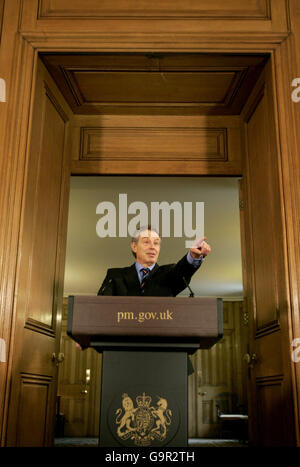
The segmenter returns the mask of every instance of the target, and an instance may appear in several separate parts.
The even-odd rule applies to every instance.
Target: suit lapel
[[[155,275],[157,272],[159,268],[158,264],[156,264],[149,274],[145,281],[144,289],[144,293],[143,295],[147,296],[149,293],[151,296],[151,292],[149,291],[153,291],[153,284],[151,281],[151,280]]]
[[[145,283],[144,288],[147,289],[150,287],[151,289],[151,280],[158,270],[159,269],[159,265],[157,263],[152,270],[151,270],[149,274],[145,279]]]
[[[139,291],[140,287],[140,285],[137,273],[135,266],[135,262],[134,264],[124,270],[124,280],[127,286],[127,289],[130,290],[134,290]]]
[[[156,263],[154,267],[150,272],[149,276],[148,276],[147,280],[153,276],[157,271],[159,269],[159,265]]]

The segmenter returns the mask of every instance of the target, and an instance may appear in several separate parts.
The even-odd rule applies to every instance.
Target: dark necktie
[[[144,293],[144,287],[147,277],[149,276],[150,270],[149,268],[144,268],[142,269],[141,270],[142,274],[141,287],[140,285],[141,289],[141,293]]]

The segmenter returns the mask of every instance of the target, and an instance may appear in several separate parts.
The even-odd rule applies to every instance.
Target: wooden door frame
[[[297,149],[297,134],[288,128],[296,128],[296,119],[295,110],[290,106],[291,90],[289,79],[297,76],[297,66],[292,58],[296,56],[294,40],[287,40],[289,34],[250,34],[246,42],[241,42],[241,35],[232,33],[213,38],[212,34],[205,33],[188,37],[162,35],[145,38],[138,34],[88,34],[39,32],[29,33],[20,32],[16,35],[12,73],[13,79],[9,104],[10,118],[5,133],[5,152],[10,162],[10,172],[5,181],[15,195],[10,202],[11,209],[10,226],[11,236],[9,240],[10,266],[5,278],[7,284],[6,311],[6,324],[4,335],[9,351],[9,357],[3,385],[5,392],[4,407],[0,407],[3,412],[3,429],[8,413],[9,390],[13,369],[13,357],[14,331],[16,319],[14,304],[14,288],[17,266],[19,235],[19,226],[23,191],[26,178],[26,162],[28,158],[37,62],[39,52],[154,52],[178,52],[255,53],[270,53],[273,69],[273,88],[276,102],[275,117],[279,137],[278,150],[283,209],[287,205],[290,210],[296,207],[299,185],[293,178],[295,168],[292,155]],[[300,324],[296,317],[298,294],[296,274],[297,266],[300,262],[297,244],[297,230],[290,215],[285,218],[286,225],[285,238],[287,249],[285,266],[290,298],[289,316],[291,340],[300,335]],[[293,364],[291,370],[293,389],[295,423],[298,443],[300,445],[299,425],[300,411],[299,403],[300,395],[300,369]],[[298,252],[298,257],[294,258],[292,251]],[[249,275],[253,272],[249,264]]]

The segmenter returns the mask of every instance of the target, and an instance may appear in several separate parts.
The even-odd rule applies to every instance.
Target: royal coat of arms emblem
[[[168,407],[168,403],[166,399],[158,396],[158,401],[156,402],[156,406],[151,405],[152,397],[144,393],[136,397],[137,406],[135,408],[133,401],[129,395],[125,393],[122,396],[122,408],[118,408],[115,413],[116,417],[115,422],[117,426],[117,436],[123,440],[132,440],[136,446],[149,446],[153,440],[163,441],[166,438],[168,427],[171,423],[172,415],[172,411]]]

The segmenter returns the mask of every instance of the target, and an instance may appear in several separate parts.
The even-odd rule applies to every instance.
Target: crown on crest
[[[152,399],[150,396],[146,396],[145,391],[142,396],[137,396],[136,399],[137,405],[140,407],[149,407]]]

